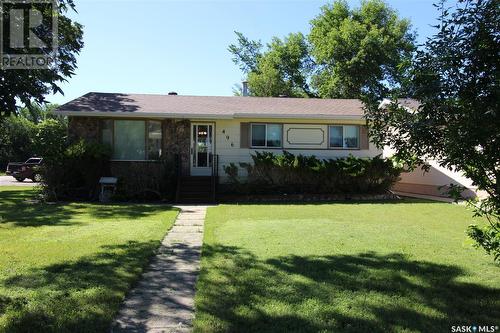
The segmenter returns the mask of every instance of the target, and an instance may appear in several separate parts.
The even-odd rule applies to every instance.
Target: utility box
[[[99,181],[101,188],[99,199],[100,202],[110,202],[112,197],[114,194],[116,190],[117,178],[115,177],[101,177]]]

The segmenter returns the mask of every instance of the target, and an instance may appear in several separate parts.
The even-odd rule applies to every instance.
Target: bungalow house
[[[230,163],[249,162],[254,151],[271,151],[277,153],[287,150],[295,154],[314,155],[320,158],[334,158],[352,155],[358,157],[373,157],[382,153],[368,139],[361,101],[354,99],[311,99],[244,97],[186,96],[174,94],[162,95],[106,93],[90,92],[61,106],[55,112],[69,117],[69,137],[73,140],[82,139],[109,144],[112,148],[111,170],[114,175],[134,180],[144,186],[154,187],[155,165],[161,157],[174,154],[180,158],[181,197],[197,196],[201,193],[182,193],[183,189],[196,188],[198,192],[203,186],[207,186],[217,174],[223,183],[227,178],[222,168]]]

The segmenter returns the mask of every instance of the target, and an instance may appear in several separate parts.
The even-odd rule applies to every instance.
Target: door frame
[[[190,154],[189,163],[190,176],[212,176],[213,170],[213,166],[216,146],[215,148],[215,135],[216,131],[215,122],[194,121],[190,123],[190,149],[189,156]],[[193,136],[194,132],[194,128],[198,125],[207,125],[212,126],[211,137],[212,135],[211,141],[212,143],[210,149],[212,150],[207,153],[212,155],[208,157],[209,161],[211,156],[211,165],[205,167],[201,167],[193,166],[193,157],[196,152],[195,144]]]

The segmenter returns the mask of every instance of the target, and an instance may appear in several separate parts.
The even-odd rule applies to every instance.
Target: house
[[[402,173],[399,181],[395,183],[392,189],[395,193],[408,196],[418,196],[449,197],[450,184],[464,188],[461,193],[463,198],[484,197],[486,194],[478,189],[471,180],[465,177],[463,173],[454,169],[449,169],[442,166],[435,160],[429,159],[425,162],[428,166],[428,170],[424,172],[421,168],[417,168],[411,171]],[[420,103],[413,99],[399,99],[398,104],[412,112],[418,112]],[[391,157],[395,152],[393,148],[389,147],[385,147],[383,153],[384,158]],[[388,99],[384,99],[380,104],[380,108],[383,108],[392,102]]]
[[[469,178],[465,177],[463,173],[456,170],[450,170],[440,165],[434,160],[428,160],[429,170],[425,172],[419,168],[409,172],[403,172],[399,181],[395,183],[392,190],[397,194],[411,196],[415,194],[424,196],[443,197],[449,197],[450,183],[463,188],[461,194],[463,198],[485,197],[486,193],[478,189]]]
[[[152,187],[159,158],[171,155],[179,156],[181,180],[198,188],[218,174],[221,182],[227,181],[222,167],[231,163],[250,162],[252,153],[256,151],[271,151],[277,153],[287,150],[295,154],[314,155],[320,158],[336,158],[351,155],[358,157],[373,157],[382,153],[368,139],[361,101],[354,99],[315,99],[248,97],[184,96],[175,94],[161,95],[106,93],[90,92],[61,106],[55,112],[69,117],[69,135],[72,140],[82,139],[109,144],[113,151],[111,165],[113,175],[136,180],[140,185]],[[245,176],[243,169],[241,176]]]

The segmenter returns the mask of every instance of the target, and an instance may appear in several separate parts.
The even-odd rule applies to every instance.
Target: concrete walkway
[[[206,211],[206,206],[175,206],[182,209],[173,226],[164,239],[158,253],[136,287],[129,294],[113,325],[112,332],[190,332],[194,313],[194,303],[195,285],[198,273],[203,235],[203,227]]]

